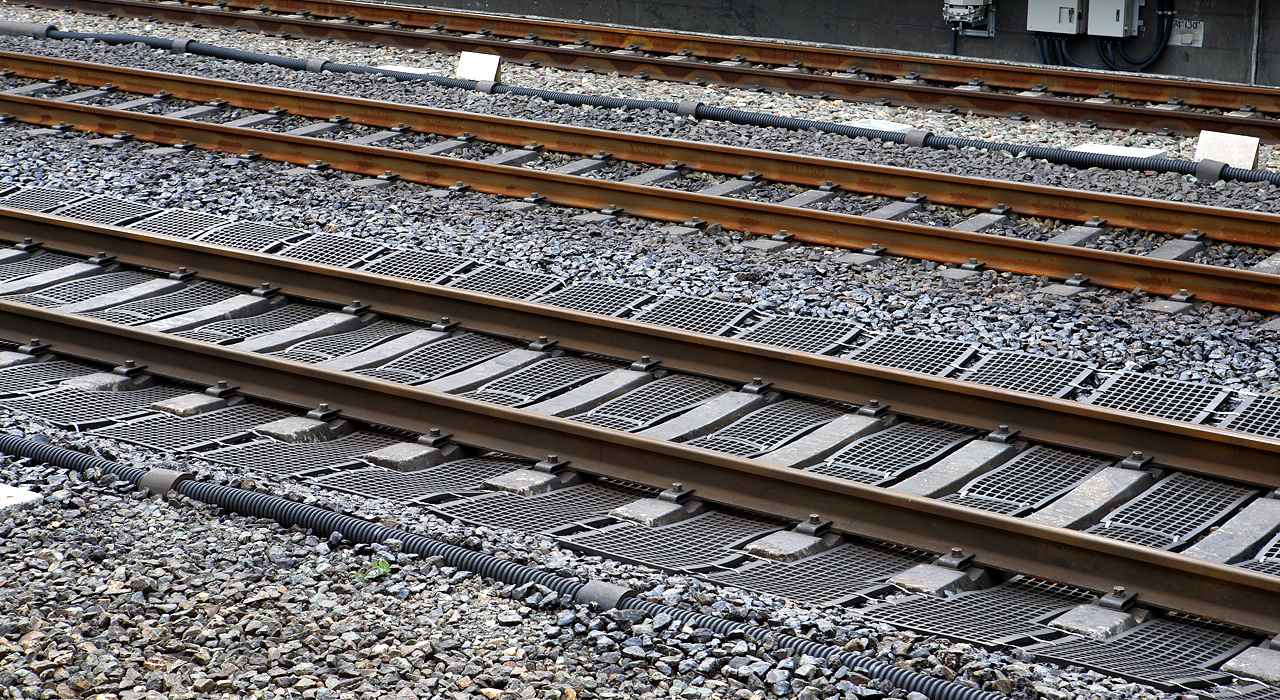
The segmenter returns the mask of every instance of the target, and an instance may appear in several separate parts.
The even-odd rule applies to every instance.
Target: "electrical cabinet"
[[[1094,36],[1119,38],[1137,35],[1139,27],[1138,14],[1140,0],[1091,0],[1088,10],[1088,34]]]
[[[1028,0],[1027,31],[1060,34],[1082,34],[1085,30],[1085,19],[1088,0]]]

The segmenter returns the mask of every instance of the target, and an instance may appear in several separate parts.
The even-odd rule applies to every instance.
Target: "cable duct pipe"
[[[402,542],[404,551],[427,557],[441,557],[445,566],[470,571],[490,579],[513,585],[534,583],[571,597],[578,603],[604,603],[603,608],[615,607],[642,611],[651,616],[664,613],[690,626],[709,629],[717,633],[738,632],[760,642],[769,641],[796,654],[806,654],[848,667],[874,679],[886,681],[909,692],[918,692],[933,700],[1004,700],[1004,696],[952,681],[930,677],[825,644],[739,622],[720,619],[637,598],[631,590],[600,581],[582,582],[395,528],[391,528],[356,517],[262,493],[194,480],[189,474],[181,473],[182,478],[171,480],[173,490],[195,500],[244,516],[272,519],[284,527],[302,527],[323,538],[335,533],[354,543],[378,543],[393,539]],[[83,472],[95,469],[137,486],[143,484],[150,471],[120,465],[98,457],[15,436],[0,434],[0,453]]]
[[[753,126],[816,131],[940,149],[955,147],[1003,151],[1079,168],[1098,168],[1122,170],[1149,170],[1195,175],[1197,162],[1162,158],[1141,158],[1072,151],[1062,149],[937,136],[918,131],[907,132],[878,130],[697,104],[693,117]],[[241,62],[268,64],[295,70],[317,70],[315,61],[267,55],[205,44],[183,39],[175,40],[133,35],[68,32],[37,24],[0,23],[0,34],[34,35],[39,32],[52,39],[97,40],[113,44],[143,43],[157,49],[174,50]],[[684,113],[680,103],[574,94],[494,84],[490,90],[496,94],[521,95],[574,106],[589,106],[617,109],[655,110],[671,113]],[[317,69],[338,73],[375,74],[401,81],[422,80],[446,87],[475,90],[481,86],[475,81],[322,61]],[[1280,172],[1227,168],[1221,172],[1221,178],[1252,182],[1267,182],[1280,185]]]

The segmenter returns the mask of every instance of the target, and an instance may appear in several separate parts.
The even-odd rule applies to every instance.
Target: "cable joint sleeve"
[[[48,37],[49,32],[58,30],[56,26],[52,24],[9,21],[0,21],[0,35],[22,36],[31,37],[38,39],[44,39]]]
[[[697,110],[702,107],[702,103],[694,100],[681,100],[677,105],[676,110],[676,114],[680,116],[687,117],[697,118]]]
[[[181,38],[173,40],[173,42],[170,51],[174,54],[183,54],[187,53],[187,46],[194,40],[191,38]]]
[[[1209,159],[1204,159],[1197,162],[1194,173],[1195,177],[1200,180],[1210,182],[1215,182],[1222,178],[1223,170],[1227,167],[1227,163]]]
[[[325,59],[317,58],[313,58],[306,61],[305,71],[309,72],[318,73],[323,71],[327,62]]]
[[[595,579],[591,579],[573,596],[576,603],[588,605],[601,611],[617,608],[622,600],[635,596],[636,592],[630,588]]]
[[[927,130],[915,129],[911,129],[905,133],[904,139],[904,143],[909,146],[916,147],[924,147],[927,141],[933,134]]]
[[[482,80],[480,81],[476,81],[475,90],[482,93],[492,94],[497,84],[496,81]]]
[[[146,489],[152,494],[160,494],[166,496],[177,483],[194,478],[190,473],[160,468],[150,468],[142,477],[138,484],[140,488]]]

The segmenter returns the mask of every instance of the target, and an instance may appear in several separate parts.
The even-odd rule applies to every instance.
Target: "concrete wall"
[[[704,0],[396,0],[431,6],[529,15],[685,31],[811,41],[856,46],[940,53],[949,53],[951,34],[941,19],[942,0]],[[1249,82],[1255,17],[1261,6],[1257,79],[1260,84],[1280,85],[1280,3],[1266,0],[1175,0],[1178,18],[1205,22],[1204,46],[1200,48],[1169,47],[1151,72],[1236,82]],[[1035,46],[1026,28],[1027,0],[994,0],[997,35],[993,38],[960,37],[958,54],[965,56],[1039,62]],[[1131,56],[1145,55],[1155,36],[1155,0],[1149,0],[1141,15],[1148,27],[1141,36],[1126,41]],[[1079,37],[1069,41],[1069,50],[1076,61],[1099,63],[1092,38]]]

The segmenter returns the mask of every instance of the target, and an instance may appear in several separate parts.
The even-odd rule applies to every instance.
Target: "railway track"
[[[1098,73],[930,57],[887,54],[826,47],[719,38],[356,2],[317,2],[304,0],[159,2],[147,0],[35,0],[42,7],[219,27],[232,27],[288,36],[384,44],[443,52],[474,51],[499,54],[510,61],[698,84],[714,84],[802,95],[1025,118],[1041,118],[1114,128],[1195,135],[1206,129],[1256,136],[1275,143],[1280,135],[1274,119],[1280,112],[1280,90],[1119,73]]]
[[[815,511],[841,532],[936,552],[960,546],[984,565],[1102,591],[1119,584],[1140,591],[1144,602],[1273,632],[1269,603],[1280,589],[1280,579],[1261,570],[1211,563],[1152,546],[1155,529],[1140,538],[1120,525],[1089,524],[1090,533],[1048,525],[1029,515],[1100,474],[1141,473],[1129,512],[1163,512],[1161,488],[1192,488],[1209,507],[1196,511],[1194,528],[1173,536],[1168,548],[1181,549],[1275,485],[1276,439],[1105,407],[1106,387],[1091,405],[896,369],[918,355],[885,335],[856,347],[848,359],[794,350],[786,344],[822,342],[818,327],[788,316],[764,319],[734,339],[681,329],[698,314],[661,314],[677,297],[645,303],[630,319],[577,311],[584,298],[599,312],[614,290],[598,285],[548,292],[540,303],[497,296],[528,285],[486,266],[467,273],[458,260],[434,261],[444,287],[421,282],[429,258],[402,251],[370,251],[367,243],[322,234],[290,244],[275,255],[75,220],[3,208],[0,231],[44,241],[50,252],[27,243],[9,251],[1,337],[17,343],[33,337],[55,340],[60,353],[105,363],[137,359],[162,376],[209,386],[229,379],[246,394],[300,407],[328,403],[353,419],[425,435],[440,427],[461,443],[528,457],[555,454],[581,472],[661,489],[678,480],[711,502],[799,522]],[[1033,444],[977,479],[1042,471],[1052,493],[1030,494],[1013,511],[956,486],[923,498],[904,484],[962,450],[992,450],[1022,440]],[[709,382],[718,382],[705,398],[747,407],[726,421],[662,428],[668,416],[697,424],[699,401],[663,405],[661,382]],[[36,403],[9,402],[11,408],[53,411],[68,425],[120,415],[109,401],[103,414],[89,401],[56,395]],[[9,193],[9,200],[62,199],[64,214],[108,211],[110,198],[81,198],[46,190]],[[1124,372],[1110,386],[1120,395],[1160,396],[1195,386],[1153,378],[1153,385]],[[189,231],[193,217],[171,210],[140,218],[134,227]],[[249,232],[247,223],[222,226],[203,214],[224,243]],[[1261,425],[1280,408],[1268,404],[1236,411]],[[253,463],[273,474],[296,463],[267,453]],[[490,336],[492,348],[468,351],[462,337]],[[324,264],[340,252],[355,255],[354,269]],[[264,278],[273,282],[256,295],[216,286],[251,288]],[[631,395],[638,405],[590,413]],[[879,463],[885,449],[900,456],[894,467]],[[72,258],[104,248],[119,257]],[[375,319],[369,308],[349,299],[378,299]],[[259,227],[255,234],[268,237],[288,230]],[[1205,386],[1215,406],[1228,398]],[[824,333],[844,333],[851,329],[828,323]],[[254,307],[238,322],[235,304]]]
[[[671,221],[712,223],[733,230],[806,242],[1087,283],[1269,311],[1280,311],[1280,277],[1273,275],[1276,215],[938,174],[507,119],[1,52],[0,65],[12,72],[11,80],[67,80],[69,84],[24,82],[0,92],[0,109],[20,121],[51,126],[62,124],[107,135],[121,134],[169,145],[185,142],[199,147],[305,165],[318,163],[341,170],[435,185],[463,184],[475,190],[540,201]],[[1106,231],[1131,227],[1172,237],[1147,256],[1084,247]],[[1200,240],[1256,246],[1251,270],[1186,262],[1206,245]],[[1051,217],[1075,226],[1047,242],[991,233],[1016,216]],[[974,209],[948,227],[924,225],[908,218],[932,201],[949,207]],[[704,190],[690,192],[661,186],[691,171],[713,176]],[[877,207],[817,209],[839,195],[880,197]],[[747,199],[760,186],[805,188],[785,199]],[[447,156],[481,144],[508,148],[479,161]],[[615,160],[631,168],[620,181],[587,176]],[[284,133],[269,128],[284,114],[319,120]],[[222,123],[201,120],[233,106],[261,113]],[[320,137],[347,123],[372,129],[343,141]],[[429,134],[437,140],[413,151],[393,147],[413,134]],[[536,167],[545,152],[578,158],[557,166]],[[123,92],[165,96],[129,99]],[[134,111],[163,109],[174,106],[166,115]],[[106,97],[108,106],[93,105]]]

